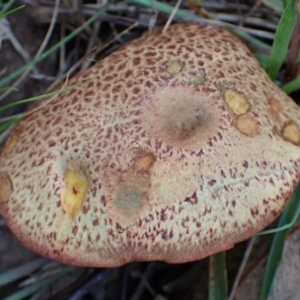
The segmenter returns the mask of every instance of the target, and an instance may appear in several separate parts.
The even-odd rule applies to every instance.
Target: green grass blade
[[[73,89],[89,82],[91,81],[89,80],[88,80],[81,83],[69,86],[66,88],[45,94],[29,98],[17,101],[0,107],[0,113],[8,108],[13,107],[17,105],[35,101],[40,100],[47,98],[53,97],[60,94],[64,93]]]
[[[111,0],[106,4],[88,20],[86,21],[84,25],[76,29],[70,34],[63,39],[61,41],[50,48],[38,57],[34,59],[17,70],[4,78],[0,81],[0,87],[2,87],[6,84],[7,84],[25,71],[30,67],[31,67],[35,65],[44,59],[55,51],[59,49],[62,45],[66,43],[72,39],[80,33],[88,26],[90,25],[98,19],[109,7],[109,6],[115,2],[115,0]]]
[[[6,91],[18,91],[18,89],[14,87],[3,87],[5,88],[0,88],[0,93],[2,93]]]
[[[173,10],[175,8],[167,4],[154,0],[129,0],[130,3],[137,5],[139,5],[154,9],[156,9],[161,12],[170,16]],[[178,9],[176,13],[175,14],[176,17],[180,18],[185,19],[189,18],[191,21],[197,17],[196,15],[189,10]]]
[[[299,200],[299,204],[294,212],[294,215],[292,220],[288,223],[284,225],[274,229],[266,230],[263,231],[257,234],[258,235],[263,235],[267,234],[276,233],[280,231],[282,231],[290,229],[296,222],[300,214],[300,202]]]
[[[281,14],[282,14],[283,10],[284,10],[284,6],[281,0],[262,0],[262,3],[266,6],[271,8],[277,12]]]
[[[281,260],[283,252],[285,240],[287,236],[289,229],[285,229],[287,230],[280,231],[275,234],[267,262],[266,267],[265,273],[262,286],[262,290],[260,300],[266,300],[269,298],[276,273],[276,271]],[[291,222],[294,218],[295,214],[299,210],[300,202],[300,186],[299,184],[293,196],[288,205],[282,214],[278,226],[279,227],[283,226]]]
[[[283,13],[279,23],[276,30],[275,36],[270,55],[268,65],[266,71],[271,79],[274,80],[276,77],[285,59],[288,49],[289,45],[297,20],[297,13],[296,0],[290,0]]]
[[[171,6],[167,4],[154,0],[129,0],[130,3],[137,5],[139,5],[153,9],[155,9],[165,14],[170,15],[173,11],[174,7]],[[245,31],[244,31],[242,27],[231,27],[230,30],[234,32],[237,35],[255,47],[261,48],[264,49],[270,49],[270,46],[257,39],[249,34]],[[201,22],[202,20],[196,15],[189,10],[178,9],[175,14],[175,17],[190,21],[191,22],[197,22],[195,21]],[[229,23],[228,26],[230,26]]]
[[[6,122],[5,123],[0,125],[0,134],[2,133],[12,125],[16,123],[17,122],[23,118],[17,118]]]
[[[227,298],[227,278],[225,262],[225,252],[220,252],[209,257],[209,300],[226,300]]]
[[[50,260],[45,258],[41,257],[34,260],[19,266],[15,268],[10,269],[1,273],[0,274],[0,287],[12,282],[25,276],[35,271],[43,266]]]
[[[285,93],[289,94],[299,89],[300,89],[300,77],[298,77],[285,84],[281,86],[281,88]]]
[[[288,1],[290,0],[282,0],[282,2],[285,8],[288,4],[290,2]]]
[[[14,4],[15,0],[11,0],[7,2],[8,3],[2,4],[1,0],[0,2],[2,6],[3,4],[3,7],[0,12],[0,19],[4,17],[3,16],[10,8],[13,4]]]
[[[6,17],[11,14],[25,7],[25,5],[21,5],[23,6],[20,6],[5,13],[0,12],[0,19]]]
[[[234,34],[238,36],[245,41],[254,47],[266,50],[270,50],[271,48],[269,45],[254,37],[243,29],[242,27],[237,27],[239,28],[234,28],[230,29],[234,32]]]
[[[72,271],[76,267],[65,267],[63,270],[56,274],[50,277],[40,281],[36,283],[26,287],[10,296],[3,299],[4,300],[20,300],[25,298],[42,289],[58,280]]]
[[[268,63],[269,56],[266,54],[262,53],[258,53],[256,54],[255,55],[256,59],[260,62],[261,66],[265,69],[267,67]]]

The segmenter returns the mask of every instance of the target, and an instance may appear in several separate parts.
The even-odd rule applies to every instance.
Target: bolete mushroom
[[[23,244],[34,251],[67,264],[100,267],[118,266],[131,261],[161,260],[170,263],[181,263],[203,258],[213,253],[231,248],[236,243],[250,237],[268,225],[281,213],[299,181],[300,169],[300,111],[297,105],[270,80],[248,49],[237,37],[222,29],[206,25],[192,24],[175,24],[163,35],[160,30],[142,36],[70,80],[70,85],[89,80],[91,81],[59,96],[46,105],[41,102],[34,107],[40,108],[17,125],[3,148],[0,160],[0,212],[12,231]]]

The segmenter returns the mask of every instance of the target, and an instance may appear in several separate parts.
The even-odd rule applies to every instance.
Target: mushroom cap
[[[42,101],[34,106],[39,109],[18,124],[4,146],[0,159],[0,212],[14,234],[26,246],[36,252],[67,264],[82,266],[105,267],[118,266],[131,261],[147,261],[158,260],[174,263],[193,261],[232,247],[238,242],[247,239],[268,225],[281,213],[299,181],[300,147],[300,112],[298,106],[271,81],[248,49],[236,36],[219,28],[197,24],[175,24],[163,35],[160,29],[149,35],[145,34],[69,81],[69,85],[91,81],[58,96],[45,106]]]

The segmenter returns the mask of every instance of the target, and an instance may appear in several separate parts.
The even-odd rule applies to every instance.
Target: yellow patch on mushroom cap
[[[290,142],[296,145],[299,145],[300,143],[300,129],[298,125],[293,121],[288,121],[283,127],[281,133],[282,131],[282,135],[285,140]]]
[[[12,183],[8,174],[6,173],[1,173],[0,176],[0,204],[8,202],[11,194],[13,190],[13,188]]]
[[[73,219],[70,215],[66,215],[61,221],[57,229],[57,233],[54,247],[56,251],[60,252],[65,244],[67,240],[70,233],[72,224],[73,223]]]
[[[185,64],[183,61],[179,60],[174,60],[170,62],[166,69],[166,72],[170,74],[171,75],[175,75],[181,72],[182,72],[183,68],[184,68]]]
[[[250,111],[250,104],[247,98],[241,93],[232,88],[228,88],[223,91],[222,95],[225,102],[233,112],[237,115],[241,115],[245,114]]]
[[[259,122],[257,120],[253,115],[247,114],[246,115],[242,115],[237,118],[236,123],[236,128],[243,134],[250,137],[253,137],[259,134],[260,126]]]
[[[156,159],[154,155],[152,153],[148,152],[149,153],[144,153],[136,158],[134,162],[134,170],[137,172],[144,172],[149,170],[153,165]]]
[[[70,168],[66,170],[64,176],[65,186],[65,190],[62,199],[62,207],[69,215],[74,216],[79,212],[83,205],[83,204],[88,186],[88,180],[82,170]]]
[[[13,150],[16,145],[18,141],[20,136],[20,132],[17,130],[10,135],[5,144],[3,148],[2,153],[3,156],[7,156]]]

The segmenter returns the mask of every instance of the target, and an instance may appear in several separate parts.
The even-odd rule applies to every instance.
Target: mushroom
[[[181,263],[201,259],[211,254],[231,248],[236,243],[250,237],[268,225],[281,213],[299,181],[300,169],[300,115],[298,106],[270,80],[243,42],[225,30],[207,25],[193,24],[175,24],[163,35],[159,29],[130,43],[69,81],[70,85],[90,80],[89,82],[59,96],[46,105],[39,103],[34,108],[40,108],[17,125],[3,148],[0,159],[0,212],[15,236],[26,246],[36,252],[67,264],[98,267],[114,267],[133,261],[147,261],[158,260],[170,263]]]

